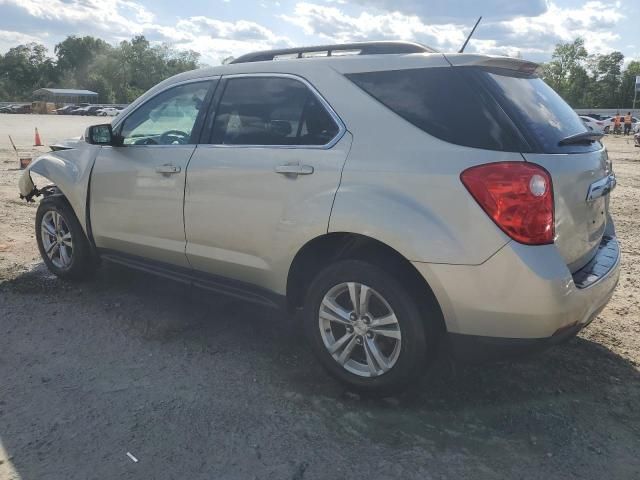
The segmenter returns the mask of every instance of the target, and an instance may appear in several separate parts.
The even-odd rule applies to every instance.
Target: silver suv
[[[95,268],[98,259],[120,263],[267,306],[298,312],[314,353],[332,375],[364,391],[387,392],[405,387],[429,366],[439,352],[450,352],[458,359],[476,359],[532,350],[567,339],[593,320],[611,297],[619,276],[620,253],[609,211],[609,194],[616,180],[599,135],[588,130],[568,105],[536,75],[537,65],[517,59],[465,54],[442,54],[417,44],[378,42],[263,52],[245,55],[232,64],[180,74],[150,89],[109,124],[89,127],[84,141],[38,158],[20,180],[21,194],[28,199],[43,193],[36,219],[37,242],[47,268],[62,278],[81,278]],[[29,171],[43,175],[54,184],[39,190],[34,186]]]

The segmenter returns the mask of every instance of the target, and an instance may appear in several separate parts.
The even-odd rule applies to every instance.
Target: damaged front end
[[[67,148],[45,153],[29,164],[19,179],[18,186],[20,198],[32,203],[37,197],[58,194],[64,195],[74,211],[79,222],[86,231],[87,202],[90,177],[93,165],[100,147],[82,142],[77,142],[77,148]],[[50,183],[40,188],[36,186],[32,177],[32,172],[43,177]]]
[[[20,198],[25,200],[28,202],[35,202],[34,198],[42,196],[46,196],[59,193],[59,189],[54,185],[49,185],[39,188],[35,185],[31,177],[29,169],[23,173],[18,183],[20,194]]]

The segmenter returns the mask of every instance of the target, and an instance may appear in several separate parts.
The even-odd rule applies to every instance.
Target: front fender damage
[[[62,193],[70,204],[86,233],[87,203],[90,175],[99,147],[86,144],[79,148],[49,152],[39,157],[27,167],[19,179],[18,187],[21,198],[31,203],[37,197],[57,193]],[[53,184],[38,188],[33,180],[32,173],[40,175]]]
[[[33,182],[29,169],[22,174],[19,180],[18,185],[20,193],[20,198],[25,200],[28,202],[35,202],[34,198],[44,195],[45,196],[51,195],[59,192],[59,189],[54,185],[47,185],[39,189]]]

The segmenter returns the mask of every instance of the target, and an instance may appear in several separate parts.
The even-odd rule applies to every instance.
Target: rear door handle
[[[170,164],[165,164],[156,167],[156,171],[157,173],[166,174],[173,174],[178,173],[181,171],[181,167]]]
[[[276,167],[275,170],[276,173],[287,175],[306,175],[313,174],[314,170],[313,166],[308,165],[290,164],[288,165],[281,165]]]

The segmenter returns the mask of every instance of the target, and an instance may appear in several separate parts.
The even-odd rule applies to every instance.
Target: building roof
[[[82,89],[64,89],[46,88],[42,88],[33,92],[34,95],[46,94],[54,96],[97,96],[99,93]]]

